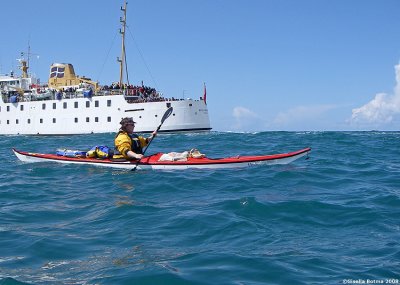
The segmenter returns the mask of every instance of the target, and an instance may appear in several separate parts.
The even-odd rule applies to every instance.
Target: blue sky
[[[143,80],[146,85],[155,87],[167,96],[180,98],[185,97],[197,98],[203,95],[203,81],[207,86],[207,98],[212,128],[218,131],[319,130],[400,130],[400,120],[400,0],[169,0],[130,0],[128,6],[127,53],[130,82],[137,85]],[[18,66],[17,57],[31,45],[31,52],[38,55],[31,58],[31,71],[46,82],[50,65],[54,62],[73,63],[77,75],[84,75],[105,84],[118,80],[119,73],[116,58],[120,53],[119,20],[122,1],[86,0],[52,1],[48,0],[15,0],[2,3],[0,54],[0,73],[7,73]]]

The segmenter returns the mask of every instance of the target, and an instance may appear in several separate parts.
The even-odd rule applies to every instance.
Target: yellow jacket
[[[145,138],[134,134],[130,135],[127,132],[123,131],[119,131],[119,132],[116,136],[114,141],[115,145],[116,154],[114,154],[113,158],[121,158],[130,159],[127,154],[128,151],[132,151],[140,155],[143,151],[143,147],[147,146],[148,144],[148,139]]]

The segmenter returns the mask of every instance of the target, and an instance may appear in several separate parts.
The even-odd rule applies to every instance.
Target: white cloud
[[[339,107],[335,105],[315,105],[311,106],[298,106],[283,112],[277,114],[273,120],[267,120],[268,114],[261,116],[249,109],[240,106],[233,109],[234,125],[230,127],[236,131],[252,131],[275,130],[289,130],[291,129],[302,130],[311,128],[312,129],[318,128],[324,120],[328,111]]]
[[[278,113],[272,123],[276,127],[286,127],[296,125],[303,122],[311,122],[317,120],[324,114],[328,111],[337,107],[333,105],[314,105],[312,106],[298,106],[294,108],[287,110],[288,111]]]
[[[383,93],[376,94],[375,98],[366,104],[358,108],[353,109],[352,112],[351,122],[353,123],[364,124],[374,126],[381,126],[392,122],[397,115],[400,115],[400,63],[395,66],[396,78],[396,84],[393,95],[390,95]]]
[[[238,106],[240,107],[235,107],[233,110],[233,114],[234,118],[239,120],[240,119],[244,119],[249,118],[253,119],[254,118],[258,118],[258,115],[254,112],[244,107],[242,107]]]
[[[235,124],[231,127],[236,130],[240,130],[251,131],[257,129],[257,127],[262,119],[261,118],[258,114],[252,111],[251,110],[241,106],[239,106],[234,108],[232,114],[235,120]]]

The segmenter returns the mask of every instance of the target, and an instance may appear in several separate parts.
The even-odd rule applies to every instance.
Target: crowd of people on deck
[[[61,92],[72,93],[76,93],[79,88],[75,87],[66,87],[68,88],[63,88],[60,90]]]
[[[120,83],[113,83],[110,85],[105,85],[101,87],[98,94],[94,94],[92,95],[109,94],[124,94],[128,103],[160,102],[161,101],[177,101],[181,99],[169,98],[165,98],[154,88],[142,85],[123,84],[121,89]],[[92,85],[86,84],[81,84],[78,86],[74,86],[57,88],[55,89],[41,86],[43,89],[32,88],[37,86],[31,86],[30,90],[35,89],[39,91],[36,93],[44,93],[50,91],[55,99],[70,98],[77,95],[79,91],[80,92],[87,91],[95,92]],[[7,97],[10,97],[6,99],[9,103],[11,95]],[[23,101],[17,98],[16,101]],[[34,101],[34,98],[29,99]]]
[[[122,89],[119,83],[113,83],[109,86],[106,85],[101,88],[103,90],[126,90],[134,96],[141,96],[139,95],[148,96],[157,96],[157,92],[155,88],[148,87],[143,85],[141,86],[137,86],[125,84],[122,85]]]
[[[127,99],[128,103],[132,103],[153,102],[162,101],[175,100],[174,98],[170,99],[166,99],[154,88],[142,85],[140,86],[125,84],[122,85],[122,89],[119,83],[112,83],[110,86],[106,85],[101,88],[102,91],[118,91],[123,90]]]

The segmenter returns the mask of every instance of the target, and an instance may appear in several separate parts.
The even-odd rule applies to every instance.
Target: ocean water
[[[284,132],[232,133],[212,132],[200,134],[159,135],[148,149],[148,154],[160,151],[183,151],[195,147],[210,157],[287,152],[310,146],[312,151],[308,160],[303,158],[288,165],[262,166],[231,170],[137,171],[114,170],[89,166],[45,163],[26,164],[18,161],[11,151],[12,146],[25,151],[52,152],[61,147],[85,150],[100,144],[112,145],[113,134],[56,137],[24,136],[1,136],[0,193],[0,284],[303,284],[400,284],[400,132]]]

